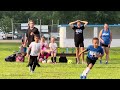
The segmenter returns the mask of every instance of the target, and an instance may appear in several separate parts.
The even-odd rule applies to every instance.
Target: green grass
[[[79,79],[80,75],[82,72],[86,67],[86,65],[84,64],[75,64],[75,57],[66,57],[69,59],[73,60],[73,64],[62,63],[52,64],[44,64],[40,63],[41,67],[36,67],[35,71],[34,73],[30,73],[28,67],[26,67],[27,63],[27,59],[26,57],[25,62],[21,63],[17,62],[5,62],[4,58],[9,55],[13,53],[14,51],[19,50],[20,43],[0,43],[0,79]],[[108,65],[104,64],[105,62],[105,55],[103,58],[103,64],[99,64],[99,60],[98,60],[93,68],[89,73],[87,77],[89,79],[120,79],[120,57],[119,52],[120,54],[120,48],[111,48],[110,51],[110,60]],[[63,49],[60,51],[65,51],[65,49]],[[58,58],[57,56],[57,62],[58,60],[59,56]],[[70,51],[71,53],[71,50]]]

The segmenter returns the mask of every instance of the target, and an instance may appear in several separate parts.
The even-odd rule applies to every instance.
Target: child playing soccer
[[[28,57],[30,53],[30,58],[29,67],[31,72],[33,73],[36,67],[37,62],[37,58],[40,51],[40,46],[39,39],[40,39],[39,35],[35,35],[34,38],[35,41],[31,42],[29,46],[27,55]]]
[[[51,55],[51,57],[52,63],[56,63],[56,58],[57,48],[57,44],[55,42],[55,38],[53,37],[51,37],[51,42],[49,44]]]
[[[97,59],[98,61],[98,58],[103,56],[104,54],[103,48],[100,46],[99,45],[99,39],[95,37],[95,38],[92,39],[92,41],[93,45],[89,45],[86,50],[83,51],[78,54],[80,55],[85,52],[88,52],[86,60],[87,62],[87,67],[83,72],[80,77],[82,79],[86,79],[86,77],[88,73],[92,68],[96,62]]]

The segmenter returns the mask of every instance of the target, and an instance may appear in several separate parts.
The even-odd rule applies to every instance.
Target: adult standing
[[[106,22],[104,25],[104,27],[100,32],[99,34],[100,44],[103,48],[106,55],[106,62],[104,63],[108,64],[109,58],[109,51],[112,40],[112,34],[109,28],[109,26]],[[100,63],[102,63],[102,56],[100,59]]]
[[[79,57],[80,50],[82,52],[84,49],[84,42],[83,31],[85,28],[85,26],[89,23],[86,21],[77,20],[69,23],[70,27],[74,30],[74,39],[76,50],[76,63],[79,64],[80,62],[80,55]],[[84,53],[81,54],[82,58],[82,63],[84,63]],[[76,22],[77,25],[76,26],[74,25]]]

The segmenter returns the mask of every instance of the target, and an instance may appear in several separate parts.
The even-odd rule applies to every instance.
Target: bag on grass
[[[5,60],[7,62],[15,62],[16,60],[16,54],[12,54],[12,55],[6,57]]]
[[[59,62],[66,63],[67,63],[67,59],[65,54],[63,53],[65,52],[61,53],[59,60]]]

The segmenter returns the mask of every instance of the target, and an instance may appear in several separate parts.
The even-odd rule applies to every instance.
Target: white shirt
[[[34,42],[31,42],[30,46],[29,44],[29,48],[31,48],[31,50],[30,55],[33,56],[38,56],[38,54],[40,50],[40,43],[38,42],[39,43]]]
[[[49,46],[51,51],[55,50],[56,51],[55,49],[57,48],[57,44],[55,43],[50,43]]]

